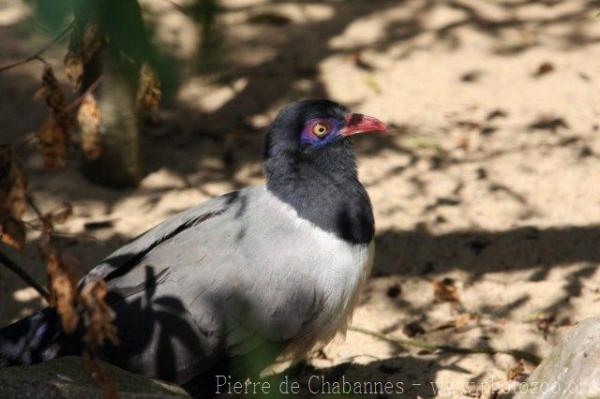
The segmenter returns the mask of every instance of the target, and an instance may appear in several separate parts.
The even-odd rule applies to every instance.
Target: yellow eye
[[[327,134],[329,129],[328,126],[322,123],[317,123],[313,126],[312,131],[312,133],[318,137],[322,137]]]

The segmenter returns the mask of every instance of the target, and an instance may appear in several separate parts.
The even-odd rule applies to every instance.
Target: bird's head
[[[350,112],[344,107],[334,102],[326,100],[304,100],[289,105],[282,109],[268,130],[265,152],[265,159],[286,152],[291,152],[299,156],[315,154],[347,141],[348,137],[361,133],[382,132],[388,132],[385,124],[375,118],[366,115]]]
[[[369,116],[349,112],[345,107],[327,100],[305,100],[286,106],[277,116],[267,131],[265,150],[265,172],[269,191],[296,210],[299,216],[326,231],[332,232],[340,238],[353,243],[367,243],[372,240],[374,232],[374,221],[370,202],[367,192],[358,180],[354,153],[349,137],[361,133],[386,132],[387,128],[381,121]]]

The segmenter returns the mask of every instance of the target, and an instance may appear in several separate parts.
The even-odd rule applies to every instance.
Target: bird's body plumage
[[[305,119],[319,115],[342,118],[346,110],[330,102],[304,102],[285,108],[272,125],[267,136],[265,164],[268,185],[248,188],[213,199],[174,216],[117,250],[89,272],[80,285],[96,279],[105,279],[108,286],[107,302],[113,310],[121,342],[119,346],[105,345],[101,354],[107,360],[132,371],[182,384],[192,392],[200,392],[196,386],[205,385],[221,367],[233,367],[261,351],[272,352],[261,366],[266,366],[278,354],[298,358],[317,345],[326,343],[345,326],[372,264],[374,223],[369,197],[357,177],[353,151],[348,140],[333,139],[325,146],[305,146],[297,140]],[[81,330],[69,338],[61,333],[55,312],[48,309],[0,331],[0,366],[41,361],[61,355],[76,354],[81,350]]]
[[[299,217],[294,209],[277,198],[263,185],[223,196],[191,209],[160,225],[110,256],[90,272],[87,279],[106,278],[110,292],[109,301],[118,315],[120,308],[137,301],[145,308],[160,306],[162,301],[179,302],[173,309],[185,308],[190,314],[190,327],[197,330],[198,340],[208,353],[218,352],[221,347],[232,357],[244,355],[253,351],[263,340],[282,345],[295,356],[318,343],[328,341],[346,319],[358,289],[366,276],[372,256],[372,245],[349,243]],[[128,254],[135,254],[134,265],[128,267]],[[122,329],[129,331],[142,323],[136,322]],[[211,366],[207,356],[200,362],[203,367]],[[152,362],[141,358],[139,363],[145,365]],[[135,334],[137,340],[145,334],[140,332]],[[152,375],[153,370],[139,370]],[[123,324],[129,324],[130,320],[124,319]]]

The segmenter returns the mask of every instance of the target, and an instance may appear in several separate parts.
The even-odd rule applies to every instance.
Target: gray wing
[[[116,314],[116,323],[124,344],[108,356],[131,369],[153,376],[183,382],[209,368],[220,359],[222,349],[230,356],[245,355],[267,342],[283,344],[296,336],[318,311],[321,294],[316,291],[308,275],[297,267],[305,255],[296,251],[292,226],[264,201],[265,187],[255,187],[220,197],[176,215],[114,252],[88,274],[84,281],[100,277],[106,279],[109,287],[109,301]]]
[[[136,273],[135,267],[143,257],[166,241],[174,238],[191,227],[209,218],[219,215],[235,202],[241,192],[234,192],[210,200],[173,216],[139,236],[112,253],[86,275],[79,284],[83,285],[91,280],[100,278],[108,281],[117,276],[130,272]],[[129,279],[134,279],[138,276],[129,275]]]

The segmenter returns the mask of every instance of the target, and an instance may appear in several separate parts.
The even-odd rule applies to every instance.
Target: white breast
[[[317,318],[313,327],[317,343],[326,344],[338,333],[345,333],[347,325],[350,320],[360,293],[371,271],[374,254],[374,243],[354,245],[342,241],[336,246],[330,265],[325,272],[319,275],[321,289],[329,294],[326,300],[328,304],[323,308],[327,310]]]
[[[293,357],[300,357],[313,347],[326,344],[339,332],[345,332],[360,292],[371,270],[374,254],[374,243],[364,244],[353,244],[343,240],[335,235],[322,229],[305,219],[300,218],[294,209],[268,192],[268,199],[273,209],[277,209],[290,220],[299,236],[304,238],[302,245],[298,249],[306,251],[306,257],[311,259],[310,264],[316,266],[308,271],[312,280],[316,282],[316,290],[325,294],[321,306],[322,311],[309,323],[305,327],[301,334],[295,338],[286,352],[291,353]]]

